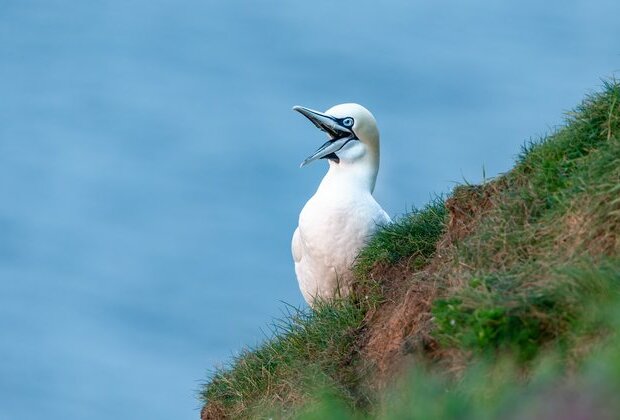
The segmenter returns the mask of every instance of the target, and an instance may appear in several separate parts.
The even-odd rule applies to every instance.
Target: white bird
[[[300,214],[298,226],[293,235],[292,250],[298,282],[306,302],[312,306],[315,299],[328,300],[333,297],[346,296],[350,291],[353,280],[352,265],[360,250],[380,225],[390,223],[390,218],[372,196],[378,172],[380,159],[379,134],[375,119],[367,109],[358,104],[348,103],[335,106],[323,113],[300,106],[292,108],[305,116],[317,127],[328,134],[329,140],[303,162],[302,167],[317,159],[328,159],[329,169],[315,193],[305,205]]]

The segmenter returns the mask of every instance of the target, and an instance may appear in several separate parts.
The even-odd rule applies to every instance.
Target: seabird
[[[292,248],[296,274],[302,294],[311,307],[316,299],[325,300],[340,296],[344,297],[350,292],[353,276],[351,267],[360,250],[380,225],[390,223],[390,218],[372,196],[374,189],[380,161],[379,133],[374,116],[363,106],[352,103],[335,105],[324,113],[300,106],[292,108],[306,117],[318,128],[330,137],[317,151],[302,162],[302,167],[318,159],[328,159],[329,169],[315,193],[307,202],[300,213],[298,226],[293,235]]]

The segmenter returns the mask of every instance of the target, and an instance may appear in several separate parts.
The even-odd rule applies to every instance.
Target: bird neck
[[[378,162],[364,161],[351,163],[342,161],[338,163],[329,160],[329,169],[322,181],[317,192],[323,191],[328,192],[336,191],[340,193],[349,191],[352,192],[367,192],[371,194],[374,190],[378,171]]]

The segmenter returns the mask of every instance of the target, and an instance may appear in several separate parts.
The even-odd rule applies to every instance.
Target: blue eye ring
[[[342,123],[345,127],[349,128],[353,126],[354,125],[354,121],[353,118],[349,117],[342,119]]]

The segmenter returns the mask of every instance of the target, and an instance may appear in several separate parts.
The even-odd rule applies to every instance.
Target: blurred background
[[[323,161],[299,170],[299,163],[324,141],[324,135],[290,108],[298,104],[321,110],[341,102],[359,102],[375,113],[382,135],[382,164],[375,195],[390,215],[397,216],[464,181],[477,182],[510,169],[522,143],[553,130],[581,99],[620,69],[620,3],[615,0],[499,3],[491,0],[460,1],[308,2],[179,0],[136,0],[95,2],[0,0],[0,419],[198,419],[200,406],[196,393],[211,369],[224,364],[244,346],[260,343],[271,319],[280,316],[285,303],[303,307],[290,256],[290,239],[303,204],[312,195],[328,165]]]

